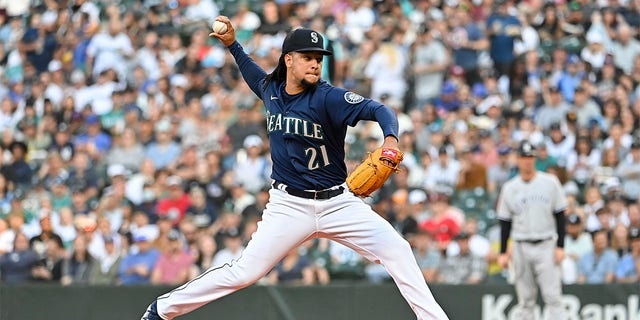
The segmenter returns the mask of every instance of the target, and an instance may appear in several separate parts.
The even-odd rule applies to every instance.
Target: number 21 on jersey
[[[325,145],[322,145],[318,148],[312,148],[312,147],[305,149],[305,153],[308,158],[308,169],[313,170],[318,169],[321,165],[326,166],[330,164],[328,154]],[[321,158],[318,157],[320,154]],[[318,149],[320,150],[318,153]]]

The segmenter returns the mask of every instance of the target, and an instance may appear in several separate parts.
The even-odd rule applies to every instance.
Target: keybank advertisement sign
[[[628,296],[626,303],[584,303],[579,296],[566,294],[563,297],[563,302],[567,315],[567,320],[640,320],[639,296],[637,294]],[[491,294],[487,294],[482,297],[482,320],[520,320],[517,312],[518,307],[514,305],[517,300],[514,294],[503,294],[497,295]],[[546,314],[546,308],[544,311],[539,305],[536,309],[534,319],[539,320],[554,320]]]
[[[640,283],[632,284],[582,285],[569,285],[563,287],[563,303],[569,320],[640,320]],[[521,320],[517,312],[517,298],[513,286],[505,284],[488,284],[484,285],[466,285],[441,287],[433,286],[434,294],[451,319],[478,320]],[[556,320],[547,316],[540,298],[534,317],[535,320]]]

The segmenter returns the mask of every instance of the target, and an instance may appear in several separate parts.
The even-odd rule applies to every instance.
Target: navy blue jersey
[[[334,87],[321,79],[316,88],[307,90],[295,95],[290,95],[285,92],[285,82],[272,80],[266,87],[264,85],[266,74],[243,50],[239,43],[235,42],[228,47],[236,61],[245,80],[253,92],[264,102],[266,110],[266,126],[270,141],[270,148],[273,165],[271,178],[297,189],[310,190],[319,190],[342,184],[347,176],[344,144],[347,127],[356,125],[359,120],[374,120],[379,122],[385,136],[391,135],[397,137],[398,127],[397,118],[392,110],[378,102],[340,88]]]

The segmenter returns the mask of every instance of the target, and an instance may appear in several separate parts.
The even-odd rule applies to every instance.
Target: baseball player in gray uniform
[[[515,277],[515,285],[520,315],[516,318],[522,320],[534,320],[535,308],[539,287],[544,302],[549,312],[549,319],[566,319],[562,303],[561,276],[559,265],[564,256],[565,220],[564,212],[567,206],[565,194],[559,180],[553,175],[543,172],[537,172],[535,168],[535,148],[530,142],[525,141],[519,146],[517,163],[519,174],[505,183],[500,194],[497,207],[498,217],[501,227],[501,243],[498,263],[505,269],[512,260]],[[509,237],[513,240],[511,250],[506,250]]]

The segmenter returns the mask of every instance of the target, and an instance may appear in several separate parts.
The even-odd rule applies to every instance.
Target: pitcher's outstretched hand
[[[236,40],[235,31],[233,27],[229,18],[225,16],[219,16],[214,20],[219,21],[225,23],[227,26],[227,31],[224,33],[220,34],[213,32],[213,30],[209,33],[209,37],[216,38],[221,41],[224,46],[227,47],[229,46]]]

